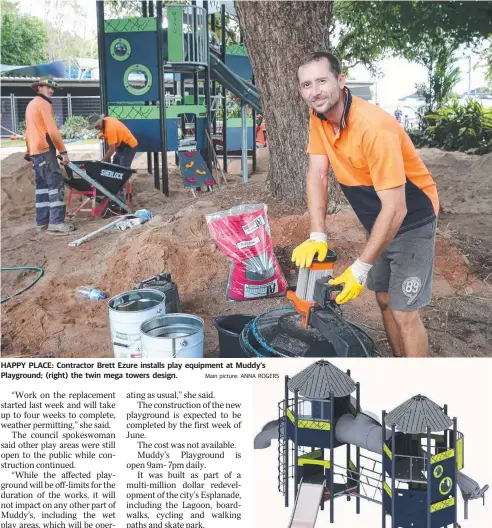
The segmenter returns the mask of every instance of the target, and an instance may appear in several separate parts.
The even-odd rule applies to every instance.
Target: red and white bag
[[[220,212],[206,215],[206,219],[210,233],[218,247],[232,262],[226,294],[228,299],[238,301],[284,294],[288,285],[278,262],[274,254],[270,230],[267,217],[267,204],[258,205],[242,205]]]

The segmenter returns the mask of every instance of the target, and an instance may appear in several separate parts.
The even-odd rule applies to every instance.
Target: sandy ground
[[[267,203],[275,250],[289,283],[295,284],[296,270],[289,261],[292,248],[305,239],[308,231],[308,219],[303,208],[287,206],[271,197],[265,182],[268,166],[268,150],[262,148],[258,153],[258,170],[247,185],[241,184],[239,159],[231,162],[228,186],[223,184],[213,192],[200,192],[196,198],[183,189],[173,155],[169,155],[170,177],[170,198],[153,189],[153,177],[146,172],[146,156],[140,155],[133,166],[140,171],[133,177],[134,208],[148,208],[155,217],[143,226],[125,232],[109,231],[76,248],[68,248],[68,242],[92,231],[109,221],[81,214],[73,219],[77,229],[73,237],[59,237],[36,233],[34,227],[34,194],[33,175],[19,153],[10,154],[2,160],[2,266],[42,266],[46,274],[32,289],[2,305],[2,357],[111,357],[107,303],[78,299],[74,293],[79,285],[94,285],[112,296],[130,289],[138,282],[161,271],[170,271],[178,287],[184,311],[205,318],[205,354],[211,357],[218,355],[218,338],[213,323],[214,317],[237,313],[258,314],[288,302],[285,298],[267,299],[237,303],[227,302],[225,295],[229,267],[225,258],[215,246],[208,231],[204,215],[243,203]],[[424,322],[429,331],[431,356],[492,356],[492,220],[491,156],[476,157],[425,149],[420,153],[437,180],[443,211],[439,220],[432,304],[424,309]],[[352,211],[347,208],[327,220],[331,248],[339,254],[335,269],[338,274],[356,258],[365,240],[364,233]],[[344,314],[371,334],[381,355],[391,355],[373,295],[367,292],[344,308]],[[32,279],[33,273],[6,272],[2,273],[2,297],[20,289]],[[98,146],[71,150],[72,159],[97,159]]]

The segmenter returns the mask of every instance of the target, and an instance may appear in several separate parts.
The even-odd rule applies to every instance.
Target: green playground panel
[[[138,17],[140,18],[117,19],[104,21],[104,32],[107,33],[134,32],[153,31],[157,31],[157,22],[155,18],[145,17]]]
[[[135,105],[110,105],[108,109],[109,116],[119,119],[124,119],[128,120],[135,119],[160,119],[160,112],[159,105],[155,106]],[[175,119],[184,113],[194,114],[201,118],[206,117],[207,108],[203,105],[174,105],[166,108],[166,119]]]
[[[227,121],[227,127],[230,128],[241,128],[242,126],[242,118],[228,118]],[[252,127],[253,125],[253,121],[251,118],[247,118],[246,121],[247,127]]]
[[[171,119],[175,119],[184,113],[193,114],[203,118],[206,117],[207,109],[205,105],[174,105],[166,108],[166,118]]]
[[[160,119],[160,115],[159,106],[131,105],[110,105],[108,108],[108,115],[115,118],[127,120],[138,119],[144,119],[148,120],[155,119]]]
[[[183,29],[183,7],[167,7],[168,28],[167,32],[168,42],[168,62],[184,62]]]
[[[248,56],[246,48],[244,44],[234,44],[232,45],[226,46],[226,53],[231,55],[240,56]]]
[[[194,96],[192,95],[186,95],[184,101],[185,101],[185,105],[193,105],[194,103]],[[205,96],[201,95],[199,95],[199,101],[198,101],[200,105],[204,105],[205,103]]]

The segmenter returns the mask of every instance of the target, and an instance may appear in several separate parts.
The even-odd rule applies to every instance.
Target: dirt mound
[[[95,148],[84,150],[71,150],[68,144],[68,153],[71,161],[84,161],[88,160],[91,161],[95,161],[101,158],[101,154],[99,149]]]
[[[107,302],[93,302],[77,298],[74,293],[79,285],[92,285],[112,296],[133,288],[136,283],[162,271],[170,271],[178,287],[184,312],[197,314],[205,320],[205,355],[217,356],[217,332],[213,327],[214,317],[238,313],[259,314],[288,302],[283,298],[265,299],[241,303],[228,302],[225,295],[230,263],[216,247],[208,231],[205,215],[244,203],[266,203],[275,252],[291,285],[296,283],[296,270],[291,261],[292,249],[309,235],[309,219],[303,206],[291,206],[274,198],[260,177],[246,185],[234,182],[193,198],[189,191],[183,189],[179,172],[168,156],[170,197],[154,190],[153,176],[141,171],[133,177],[134,208],[149,208],[155,215],[147,224],[125,232],[107,232],[76,248],[68,247],[69,238],[32,233],[32,213],[4,225],[2,246],[4,266],[33,264],[43,267],[46,274],[34,287],[2,306],[3,337],[10,343],[2,351],[2,356],[79,357],[111,357]],[[469,263],[468,245],[460,246],[461,253],[451,242],[449,220],[440,220],[436,251],[433,303],[424,310],[424,321],[429,330],[432,354],[443,356],[489,355],[492,291],[487,284],[488,270],[483,281],[476,277]],[[426,149],[422,156],[437,180],[444,209],[448,209],[453,192],[463,181],[465,172],[469,181],[490,180],[487,169],[492,160],[489,155],[481,158]],[[365,243],[365,233],[352,210],[343,210],[326,220],[330,248],[338,254],[334,273],[339,274],[358,257]],[[25,164],[20,153],[5,159],[2,165],[2,207],[18,214],[22,207],[34,206],[34,188],[31,169]],[[374,296],[367,292],[343,308],[347,318],[361,325],[371,333],[380,352],[387,356],[389,349]],[[2,296],[18,290],[33,278],[33,274],[6,272],[2,274]],[[107,221],[82,215],[74,219],[78,229],[77,238],[104,225]],[[467,203],[486,204],[491,195],[483,191],[475,202],[466,196]],[[144,166],[147,160],[144,154],[139,161]],[[472,216],[467,215],[447,215],[456,218]],[[453,162],[462,168],[455,171]]]
[[[492,210],[492,153],[482,156],[475,156],[457,152],[445,152],[438,149],[420,149],[419,154],[436,181],[441,205],[442,212],[458,214],[489,214]]]
[[[5,158],[1,163],[1,196],[2,220],[18,218],[35,209],[35,184],[34,173],[32,169],[24,159],[24,153],[13,153]]]
[[[110,289],[118,288],[122,291],[128,288],[132,288],[139,281],[162,271],[171,271],[174,280],[179,286],[179,290],[184,293],[206,289],[210,283],[218,279],[223,280],[227,272],[228,266],[226,260],[210,239],[204,217],[185,217],[168,224],[163,221],[163,227],[156,227],[155,221],[152,228],[131,236],[125,244],[117,248],[108,262],[103,283]]]

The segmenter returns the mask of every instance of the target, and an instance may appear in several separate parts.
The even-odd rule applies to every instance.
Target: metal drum
[[[143,322],[157,315],[165,313],[165,294],[161,291],[149,289],[141,289],[125,292],[114,297],[109,300],[109,321],[114,358],[142,358],[141,345],[140,327]]]
[[[204,321],[200,318],[196,316],[187,314],[167,314],[156,316],[142,323],[140,328],[143,358],[203,358],[204,326]]]

